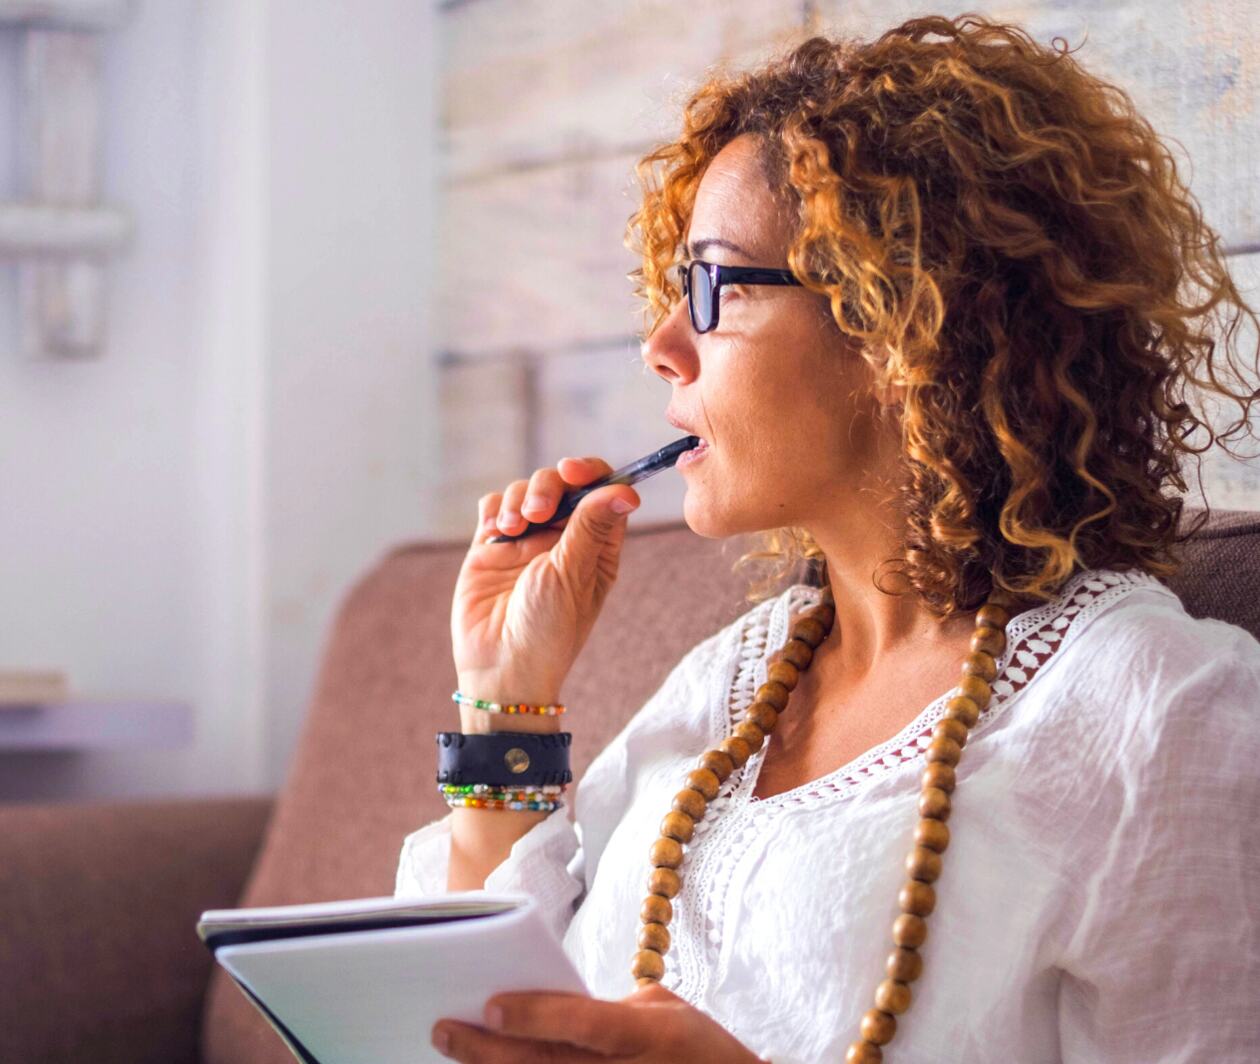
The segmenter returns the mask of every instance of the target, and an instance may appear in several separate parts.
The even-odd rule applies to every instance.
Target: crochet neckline
[[[684,889],[676,899],[677,967],[668,965],[662,984],[687,1000],[700,1000],[711,985],[722,986],[730,958],[729,944],[722,939],[729,894],[738,889],[738,866],[752,840],[780,817],[833,807],[921,757],[949,698],[958,691],[956,686],[930,702],[901,732],[820,778],[763,799],[753,795],[760,768],[772,738],[724,782],[689,844]],[[1007,644],[998,660],[992,698],[970,732],[969,742],[990,729],[1027,687],[1089,624],[1089,619],[1131,592],[1149,589],[1177,600],[1175,593],[1155,577],[1141,570],[1082,570],[1068,580],[1054,599],[1014,616],[1006,627]],[[799,583],[747,613],[731,632],[723,668],[714,670],[708,701],[711,746],[725,739],[766,678],[768,654],[784,644],[791,615],[817,602],[821,589]]]
[[[1154,587],[1172,596],[1171,590],[1144,571],[1083,570],[1069,579],[1054,599],[1014,616],[1007,626],[1007,645],[997,662],[992,699],[971,730],[972,736],[986,729],[1062,648],[1077,636],[1084,625],[1071,623],[1081,614],[1091,615],[1136,587]],[[717,800],[721,805],[733,801],[761,811],[809,804],[847,795],[920,756],[930,742],[933,727],[943,716],[946,702],[959,691],[954,686],[930,702],[896,734],[821,777],[762,799],[753,793],[773,735],[727,782]],[[725,712],[712,714],[714,747],[729,734],[751,701],[753,692],[766,681],[768,655],[785,642],[791,616],[817,602],[820,588],[797,583],[778,596],[766,612],[744,632],[732,677],[725,689]]]

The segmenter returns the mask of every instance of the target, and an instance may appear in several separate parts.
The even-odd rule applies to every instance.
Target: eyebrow
[[[753,256],[738,245],[730,241],[720,238],[704,238],[687,246],[687,258],[698,258],[709,248],[722,248],[733,252],[747,259],[752,260]]]

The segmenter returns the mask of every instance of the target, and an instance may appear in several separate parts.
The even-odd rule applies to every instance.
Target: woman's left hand
[[[717,1022],[658,984],[642,987],[620,1001],[608,1001],[578,994],[544,992],[499,994],[487,1001],[485,1017],[489,1029],[444,1018],[435,1025],[434,1032],[449,1031],[450,1041],[443,1054],[466,1064],[589,1064],[610,1060],[647,1064],[765,1064]],[[496,1006],[502,1009],[500,1024],[490,1024]]]

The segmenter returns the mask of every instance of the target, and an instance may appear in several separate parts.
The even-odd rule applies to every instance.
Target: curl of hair
[[[875,386],[902,385],[901,450],[904,478],[885,499],[906,521],[899,556],[883,560],[938,618],[975,608],[991,594],[1046,601],[1080,568],[1140,569],[1163,578],[1181,566],[1178,548],[1209,516],[1180,535],[1184,459],[1246,430],[1259,389],[1248,390],[1233,351],[1241,317],[1260,323],[1229,277],[1219,239],[1178,174],[1174,157],[1124,91],[1085,72],[1059,37],[1046,48],[1015,26],[968,14],[911,19],[868,42],[810,37],[748,73],[712,73],[685,103],[679,139],[650,151],[635,167],[644,199],[628,225],[626,243],[643,261],[631,274],[652,333],[682,296],[668,268],[680,259],[699,182],[713,157],[736,136],[753,133],[771,192],[792,208],[795,224],[787,263],[804,285],[826,297],[835,326],[858,344]],[[805,528],[779,528],[735,564],[762,561],[765,578],[747,597],[762,600],[801,566],[825,582],[825,558]],[[1239,418],[1217,433],[1189,400],[1212,393],[1240,406]],[[1188,442],[1196,429],[1207,430],[1202,447]]]

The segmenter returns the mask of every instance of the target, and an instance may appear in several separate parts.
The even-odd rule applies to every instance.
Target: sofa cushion
[[[434,732],[458,728],[458,709],[449,699],[456,682],[450,651],[449,612],[456,576],[468,543],[406,544],[388,552],[352,587],[338,609],[320,668],[309,716],[241,906],[274,905],[391,894],[401,842],[406,834],[447,812],[435,786]],[[730,569],[751,539],[706,540],[679,523],[629,531],[616,585],[561,695],[570,708],[565,725],[576,734],[572,757],[575,778],[653,692],[688,649],[747,610],[746,581]],[[1183,570],[1168,582],[1195,615],[1213,615],[1260,633],[1260,513],[1214,510],[1209,523],[1184,549]],[[277,1037],[221,970],[216,968],[207,1007],[202,1050],[209,1064],[286,1063],[291,1059]],[[1182,527],[1199,513],[1187,510]]]

